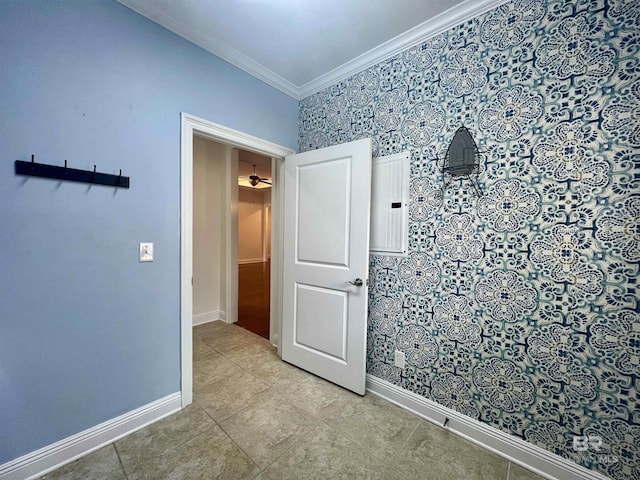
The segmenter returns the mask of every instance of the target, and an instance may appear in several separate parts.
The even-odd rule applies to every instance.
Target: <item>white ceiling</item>
[[[301,99],[397,53],[405,48],[483,13],[508,0],[118,0],[119,2],[297,99]]]

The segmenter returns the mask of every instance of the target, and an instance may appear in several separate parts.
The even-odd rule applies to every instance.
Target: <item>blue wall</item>
[[[0,464],[141,406],[180,389],[179,280],[180,226],[180,112],[187,112],[294,149],[297,142],[297,102],[115,2],[95,1],[9,1],[0,3],[0,293]],[[130,190],[15,176],[13,160],[30,158],[33,153],[39,162],[61,164],[67,159],[70,167],[117,173],[119,169],[131,178]],[[139,241],[155,241],[155,262],[142,265],[136,260]]]

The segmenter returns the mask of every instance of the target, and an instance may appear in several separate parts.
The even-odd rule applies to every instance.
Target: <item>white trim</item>
[[[192,318],[192,325],[194,326],[203,324],[219,320],[224,318],[224,312],[220,310],[213,310],[215,311],[206,312],[198,314],[194,314]]]
[[[192,383],[193,361],[192,356],[193,286],[193,136],[194,128],[189,119],[182,113],[181,118],[181,208],[180,263],[181,267],[180,286],[180,318],[181,326],[180,331],[181,353],[181,382],[182,408],[192,403]]]
[[[296,85],[224,42],[215,41],[178,26],[174,20],[166,16],[153,7],[153,2],[138,0],[117,0],[122,4],[178,35],[186,39],[288,95],[295,99],[300,100],[397,54],[402,51],[478,16],[510,0],[467,0],[399,35],[332,70],[302,85]]]
[[[265,261],[262,257],[260,258],[240,259],[238,260],[238,264],[244,264],[261,263],[265,263]]]
[[[379,396],[444,428],[537,474],[545,478],[553,480],[609,480],[605,476],[581,466],[571,461],[486,424],[371,375],[367,373],[367,391]],[[446,418],[449,418],[446,427],[442,426]]]
[[[299,87],[228,44],[196,33],[192,30],[183,28],[171,18],[154,8],[153,2],[149,2],[145,0],[117,0],[122,4],[134,11],[160,25],[170,31],[239,68],[288,95],[297,99]]]
[[[271,203],[268,205],[265,204],[266,191],[263,195],[262,216],[262,263],[266,263],[268,259],[267,251],[270,240],[270,231],[271,227],[270,222],[270,215]],[[269,190],[269,203],[270,201],[271,192]],[[269,235],[266,233],[269,232]]]
[[[272,175],[273,183],[278,185],[278,189],[272,189],[271,206],[271,238],[270,305],[270,343],[277,348],[278,356],[282,357],[280,337],[282,328],[282,267],[283,267],[281,246],[284,245],[284,232],[282,219],[284,211],[284,190],[285,186],[284,165],[284,158],[272,157],[271,171]]]
[[[283,158],[295,152],[290,149],[260,138],[209,121],[193,115],[182,112],[181,115],[184,127],[189,127],[192,134],[196,133],[219,142],[229,144],[242,149],[258,153],[267,156],[274,156]]]
[[[181,395],[183,407],[189,405],[193,398],[192,319],[193,231],[193,137],[196,134],[224,144],[279,159],[293,153],[293,150],[273,143],[183,112],[181,116],[181,189],[180,296],[181,300],[180,313],[181,351]],[[231,250],[227,258],[227,279],[232,269],[236,270],[237,278],[237,241],[234,249],[230,238],[233,234],[233,215],[227,215],[227,249]],[[225,319],[227,323],[234,322],[237,315],[237,282],[229,282],[236,285],[234,290],[233,285],[227,285],[227,302],[225,306]],[[279,279],[279,265],[272,263],[272,281],[275,273],[277,282],[272,282],[271,289],[272,299],[281,295],[281,283]],[[279,332],[281,327],[273,324],[281,321],[281,304],[271,304],[272,332]],[[278,251],[282,244],[280,236],[274,235],[272,239],[272,254],[276,260],[282,257]],[[228,211],[233,209],[234,194],[237,210],[237,188],[227,188],[227,197]],[[237,169],[230,168],[226,168],[228,185],[237,185]],[[279,218],[282,202],[272,205],[272,218]],[[272,191],[275,198],[279,198],[281,188],[275,176]],[[227,148],[227,167],[233,163],[234,152]],[[235,305],[231,300],[235,291]]]
[[[225,190],[226,194],[225,198],[224,211],[227,212],[225,218],[226,226],[225,231],[226,235],[225,246],[226,263],[225,267],[226,295],[225,303],[227,323],[237,323],[238,319],[238,298],[239,276],[238,264],[239,230],[239,189],[237,183],[239,150],[228,144],[225,144],[225,170],[227,175]]]
[[[91,452],[111,443],[133,432],[159,420],[181,409],[181,397],[179,392],[167,396],[122,415],[13,460],[0,466],[0,480],[28,480],[37,478]]]

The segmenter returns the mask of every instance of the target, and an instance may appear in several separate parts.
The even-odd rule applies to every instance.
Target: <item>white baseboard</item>
[[[366,390],[412,412],[435,424],[546,478],[553,480],[609,480],[605,476],[581,466],[571,461],[486,424],[371,375],[367,374]],[[445,419],[448,419],[446,427],[443,426]]]
[[[35,479],[68,463],[117,440],[137,430],[181,409],[181,393],[177,392],[86,430],[6,463],[0,466],[0,480],[28,480]]]
[[[264,262],[261,256],[260,258],[244,259],[240,259],[238,260],[238,264],[243,264],[260,263],[264,263]]]
[[[213,311],[196,314],[192,316],[192,325],[195,326],[202,324],[207,323],[218,320],[224,319],[224,312],[220,310],[215,310]]]

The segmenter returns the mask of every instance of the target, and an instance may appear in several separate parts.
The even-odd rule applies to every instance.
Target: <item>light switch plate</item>
[[[153,242],[140,242],[139,247],[139,262],[153,262]]]

